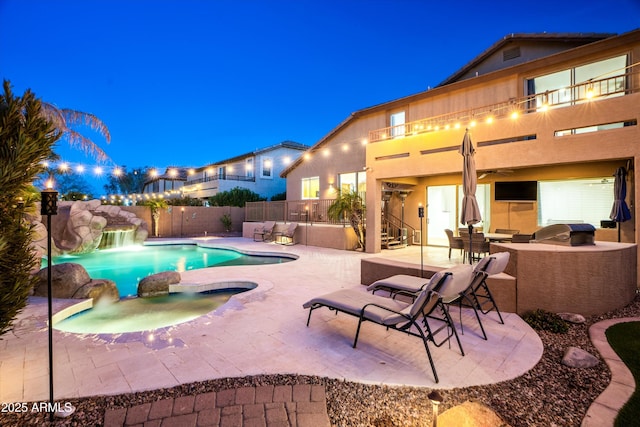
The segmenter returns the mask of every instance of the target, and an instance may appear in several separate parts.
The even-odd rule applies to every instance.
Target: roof
[[[565,50],[605,39],[617,35],[613,33],[544,33],[514,33],[508,34],[481,53],[443,81],[437,86],[443,86],[458,81],[464,76],[490,57],[490,56],[511,44],[527,42],[548,43],[561,43],[566,44]],[[540,57],[547,55],[541,55]]]

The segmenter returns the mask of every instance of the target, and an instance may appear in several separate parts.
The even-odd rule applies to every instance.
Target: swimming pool
[[[222,266],[277,264],[291,261],[295,258],[285,256],[245,254],[235,250],[205,247],[194,244],[170,244],[166,245],[132,246],[114,249],[100,250],[88,254],[59,256],[52,259],[53,265],[68,262],[81,264],[85,268],[92,279],[109,279],[115,282],[121,298],[137,295],[137,286],[139,281],[146,276],[164,271],[176,271],[181,272],[209,267]]]

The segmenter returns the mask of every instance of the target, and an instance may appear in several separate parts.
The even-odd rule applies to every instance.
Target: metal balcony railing
[[[235,175],[231,175],[227,174],[225,175],[217,175],[191,180],[186,181],[184,185],[186,186],[201,183],[220,180],[221,181],[227,180],[228,181],[244,181],[255,182],[255,176]]]
[[[569,87],[508,100],[508,101],[467,110],[460,111],[422,119],[399,125],[369,131],[369,142],[377,142],[391,139],[464,126],[473,126],[477,123],[522,114],[569,106],[617,96],[622,96],[640,91],[640,71],[635,71],[607,78],[592,80]]]

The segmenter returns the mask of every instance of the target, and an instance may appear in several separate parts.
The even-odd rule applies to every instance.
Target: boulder
[[[99,301],[115,302],[119,300],[119,292],[114,281],[106,279],[96,279],[90,281],[90,282],[79,288],[73,296],[73,298],[83,299],[92,298],[96,304]]]
[[[508,424],[501,419],[494,411],[482,403],[467,401],[459,405],[451,408],[442,413],[438,418],[437,425],[441,427],[493,427],[495,426],[508,427]]]
[[[584,316],[580,315],[581,314],[562,312],[564,313],[557,313],[560,318],[567,322],[573,323],[576,324],[580,324],[585,323],[586,320]]]
[[[137,293],[139,297],[150,297],[168,295],[169,291],[169,285],[179,283],[181,279],[180,273],[173,271],[167,271],[147,276],[141,280],[138,285]]]
[[[52,288],[52,298],[73,298],[78,289],[89,283],[91,279],[83,266],[75,263],[64,263],[51,266]],[[43,268],[36,274],[39,280],[34,289],[34,296],[48,296],[48,268]]]
[[[562,360],[562,364],[570,367],[581,368],[588,368],[596,366],[599,362],[598,358],[583,350],[579,348],[573,347],[569,347],[565,352],[564,356]]]

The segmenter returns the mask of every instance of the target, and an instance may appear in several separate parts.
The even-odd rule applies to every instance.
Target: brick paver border
[[[325,387],[321,385],[299,384],[297,385],[271,385],[239,388],[159,400],[130,407],[106,410],[104,417],[104,427],[138,426],[179,427],[222,426],[245,427],[263,426],[268,427],[292,426],[297,427],[315,427],[330,426],[326,405]]]

